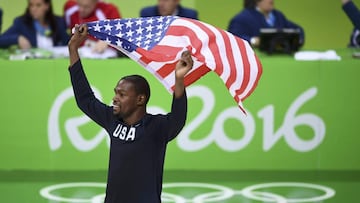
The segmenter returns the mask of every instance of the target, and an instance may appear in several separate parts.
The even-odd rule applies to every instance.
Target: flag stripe
[[[197,68],[193,70],[195,71],[190,72],[185,79],[184,84],[187,86],[191,84],[197,80],[199,79],[198,75],[204,75],[208,72],[211,71],[209,68],[204,65],[201,66]],[[175,85],[173,85],[171,89],[172,89],[173,92],[175,88]]]
[[[249,91],[247,91],[247,92],[244,96],[240,95],[240,98],[243,100],[245,100],[254,90],[257,85],[260,78],[262,74],[262,66],[260,61],[256,55],[254,55],[254,57],[256,61],[257,66],[260,67],[257,72],[256,76],[257,77],[253,79],[253,83],[251,87],[250,85]]]
[[[203,31],[202,33],[198,33],[198,34],[197,38],[201,39],[203,43],[207,45],[206,48],[214,57],[214,63],[216,64],[213,68],[213,70],[216,70],[222,72],[224,64],[227,62],[222,60],[227,56],[223,55],[226,51],[225,47],[221,46],[218,46],[218,44],[221,43],[220,34],[219,36],[217,32],[214,32],[206,26],[198,21],[194,20],[191,20],[191,23],[199,29]],[[211,42],[215,41],[219,42],[217,43],[212,43]],[[220,52],[219,47],[223,48]],[[193,28],[192,26],[190,29]],[[221,75],[221,74],[222,73],[218,74]]]
[[[189,19],[183,19],[181,18],[172,22],[175,24],[171,26],[176,26],[180,27],[182,26],[186,28],[192,32],[196,34],[194,35],[189,35],[189,32],[186,32],[182,33],[178,32],[178,35],[181,36],[183,35],[191,37],[196,38],[195,40],[201,40],[201,43],[202,42],[200,47],[193,46],[193,44],[191,44],[193,48],[197,51],[200,50],[200,52],[192,52],[192,53],[199,61],[202,57],[206,60],[204,61],[211,70],[214,70],[216,66],[215,59],[215,57],[209,48],[209,37],[207,33],[193,23],[197,21]],[[200,53],[200,58],[199,56]]]

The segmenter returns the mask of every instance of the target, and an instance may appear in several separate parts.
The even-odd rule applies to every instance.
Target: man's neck
[[[132,114],[132,115],[126,118],[123,118],[123,122],[128,125],[134,125],[140,122],[146,114],[146,108],[142,109],[140,109]]]

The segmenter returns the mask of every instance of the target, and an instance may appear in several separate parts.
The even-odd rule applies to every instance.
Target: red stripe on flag
[[[200,40],[199,39],[198,35],[192,30],[190,28],[182,26],[170,26],[167,32],[166,31],[166,35],[177,36],[186,36],[190,39],[190,43],[191,47],[195,48],[196,52],[192,52],[192,56],[193,54],[198,60],[203,62],[205,61],[205,57],[200,52],[203,45],[202,41]]]
[[[225,46],[227,59],[229,63],[230,70],[226,70],[229,71],[230,71],[229,77],[225,83],[225,84],[228,88],[229,89],[236,79],[237,75],[237,69],[234,58],[232,48],[230,42],[230,40],[228,34],[224,32],[219,30],[219,31],[222,35],[224,40],[223,39]]]
[[[151,52],[160,54],[165,55],[167,56],[166,60],[169,60],[170,58],[170,61],[175,60],[177,55],[183,48],[184,47],[177,47],[165,45],[156,45],[150,50],[148,51]],[[162,61],[166,62],[167,61],[161,60],[154,60],[157,61]]]
[[[252,86],[252,87],[248,93],[242,98],[242,100],[246,99],[254,90],[257,87],[258,83],[258,82],[262,74],[262,65],[260,61],[256,55],[254,54],[256,61],[258,69],[258,70],[255,82],[254,83]]]
[[[204,64],[188,74],[189,75],[186,75],[184,82],[185,86],[188,86],[193,83],[200,78],[205,74],[211,70]],[[175,85],[174,83],[174,87],[173,85],[171,88],[174,92]]]
[[[157,45],[150,50],[146,50],[141,48],[137,48],[136,51],[138,53],[141,55],[140,60],[146,64],[148,64],[153,61],[158,62],[163,62],[172,61],[176,59],[176,54],[184,48],[177,47],[173,47],[167,46]],[[164,53],[168,53],[169,54],[164,54]]]
[[[249,60],[247,54],[245,43],[242,39],[238,38],[236,38],[237,43],[240,48],[241,55],[243,64],[243,80],[240,89],[236,91],[237,96],[238,95],[242,93],[246,88],[249,82],[250,78],[250,65]]]
[[[209,38],[208,45],[208,46],[214,57],[216,68],[215,69],[218,74],[221,75],[223,71],[223,66],[222,61],[220,56],[220,52],[216,42],[216,35],[206,26],[202,23],[198,21],[194,20],[188,20],[195,24],[206,33],[208,38]],[[211,43],[214,42],[216,43]]]
[[[176,65],[177,61],[173,63],[164,64],[157,72],[162,78],[165,78],[166,77],[173,72],[174,72],[174,69]]]

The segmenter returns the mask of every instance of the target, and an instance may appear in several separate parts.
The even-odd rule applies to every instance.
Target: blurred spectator
[[[248,41],[251,45],[255,47],[259,46],[260,42],[259,36],[260,34],[260,29],[265,28],[272,28],[281,29],[285,28],[300,29],[300,37],[299,41],[300,47],[304,42],[304,32],[303,28],[287,19],[282,12],[274,8],[274,0],[244,0],[244,9],[238,14],[231,19],[228,29],[228,31],[237,36]]]
[[[154,6],[151,6],[143,8],[140,12],[140,16],[142,17],[161,16],[166,16],[171,15],[189,18],[194,19],[198,19],[198,15],[197,11],[189,8],[185,8],[180,5],[180,0],[158,0],[158,4]]]
[[[0,9],[0,32],[1,34],[2,24],[2,20],[3,12],[1,8]]]
[[[109,19],[114,19],[121,18],[120,12],[117,7],[113,4],[109,3],[99,0],[68,0],[64,6],[64,13],[67,26],[71,30],[76,24],[80,24],[88,22]],[[108,46],[106,42],[89,37],[85,44],[91,48],[93,52],[98,53],[102,53],[108,50],[112,50],[115,54],[118,52]]]
[[[66,31],[66,27],[65,22],[63,18],[55,15],[53,12],[51,0],[28,0],[28,5],[25,12],[22,16],[16,17],[12,25],[4,33],[0,35],[0,47],[5,48],[14,45],[18,45],[20,49],[41,48],[49,48],[55,46],[64,46],[68,44],[69,37]]]
[[[351,21],[354,27],[354,29],[351,35],[349,46],[354,47],[359,47],[360,45],[360,12],[359,10],[354,3],[350,0],[341,0],[342,2],[342,7],[344,11],[347,15]]]

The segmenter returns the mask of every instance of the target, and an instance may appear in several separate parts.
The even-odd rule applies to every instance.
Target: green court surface
[[[292,202],[315,202],[338,203],[350,203],[357,202],[360,185],[360,173],[356,171],[308,171],[304,172],[288,171],[238,171],[215,172],[205,171],[165,171],[164,178],[163,193],[162,198],[163,202],[185,203],[198,202],[250,203],[267,202],[275,202],[279,203]],[[102,171],[51,172],[39,171],[1,171],[0,194],[1,202],[16,203],[30,203],[87,202],[92,203],[99,202],[103,202],[105,188],[106,172]]]

